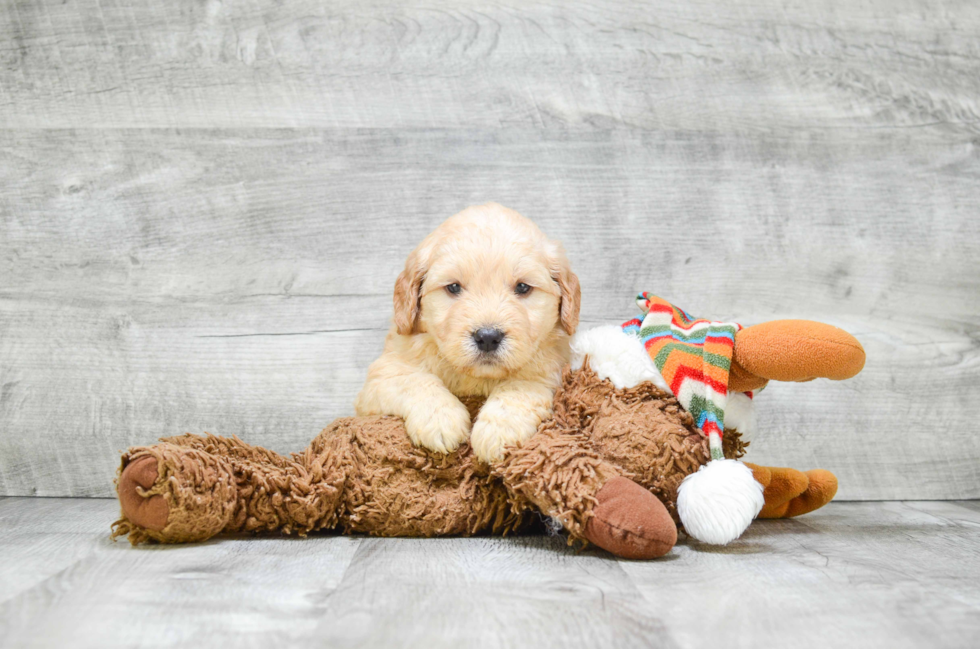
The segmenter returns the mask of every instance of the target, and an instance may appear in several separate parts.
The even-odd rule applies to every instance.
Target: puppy
[[[387,336],[383,354],[369,368],[367,379],[355,403],[358,415],[387,414],[402,417],[412,442],[437,452],[452,451],[468,438],[477,456],[488,463],[500,459],[505,446],[520,443],[535,433],[540,422],[551,414],[553,394],[569,356],[569,336],[574,333],[579,318],[580,288],[559,242],[549,241],[536,225],[513,210],[493,203],[467,208],[440,225],[409,256],[395,284],[393,325]],[[473,423],[459,396],[482,395],[487,400]]]

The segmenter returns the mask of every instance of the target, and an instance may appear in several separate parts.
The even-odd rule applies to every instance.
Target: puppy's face
[[[531,363],[542,344],[563,332],[573,334],[578,318],[579,290],[577,279],[570,269],[559,244],[547,240],[534,224],[517,213],[495,204],[467,208],[441,225],[412,253],[395,287],[395,323],[400,335],[431,334],[442,356],[460,373],[479,378],[501,379]]]

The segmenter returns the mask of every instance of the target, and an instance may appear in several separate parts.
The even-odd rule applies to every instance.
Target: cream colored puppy
[[[569,338],[578,324],[580,296],[579,280],[571,271],[561,245],[546,238],[536,225],[515,211],[493,203],[466,208],[442,224],[411,253],[395,284],[393,327],[387,335],[384,352],[369,368],[367,379],[355,403],[358,415],[388,414],[402,417],[413,443],[438,452],[452,451],[469,438],[476,455],[488,463],[499,459],[505,446],[520,443],[535,433],[540,422],[551,414],[553,396],[569,354]],[[481,395],[488,399],[473,423],[458,396]]]

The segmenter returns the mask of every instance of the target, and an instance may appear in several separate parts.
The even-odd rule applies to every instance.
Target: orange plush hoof
[[[836,493],[838,484],[835,476],[828,471],[820,469],[812,470],[805,473],[791,468],[768,467],[745,463],[753,472],[753,476],[764,488],[763,496],[766,503],[757,517],[765,519],[794,517],[811,512],[823,506],[832,500]]]
[[[806,491],[809,483],[807,476],[803,473],[794,469],[775,467],[768,467],[745,463],[753,472],[753,477],[764,487],[763,496],[765,503],[757,518],[782,518],[788,510],[790,501]]]
[[[816,469],[805,472],[809,482],[806,491],[790,501],[785,517],[792,517],[802,515],[818,509],[831,501],[836,494],[838,487],[837,479],[831,472],[820,469]]]
[[[630,559],[652,559],[664,555],[676,544],[678,529],[663,503],[649,491],[625,477],[614,477],[605,484],[596,496],[598,503],[583,532],[587,540],[617,556]]]
[[[806,381],[818,378],[841,380],[853,377],[864,367],[865,353],[862,346],[853,336],[839,328],[817,322],[802,320],[777,320],[748,327],[736,333],[733,359],[738,367],[738,371],[763,379],[783,381]]]
[[[125,466],[119,478],[117,491],[123,515],[133,523],[149,530],[160,531],[166,527],[169,515],[169,507],[164,497],[158,494],[148,497],[143,496],[140,492],[150,489],[159,477],[157,458],[150,456],[143,456]]]

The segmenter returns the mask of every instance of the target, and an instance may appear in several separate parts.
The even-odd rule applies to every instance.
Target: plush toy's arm
[[[840,329],[823,323],[803,320],[776,320],[741,329],[736,335],[729,381],[729,390],[743,392],[762,388],[769,380],[788,381],[807,381],[817,378],[840,380],[850,378],[860,372],[865,362],[865,351],[855,337]]]
[[[590,445],[584,432],[576,427],[566,428],[552,419],[542,424],[538,432],[522,445],[507,447],[502,460],[493,466],[493,471],[514,495],[531,503],[547,516],[557,520],[569,535],[569,541],[586,540],[618,556],[633,559],[652,559],[663,555],[673,547],[677,539],[677,528],[665,506],[652,492],[625,477],[615,465],[607,461]]]

